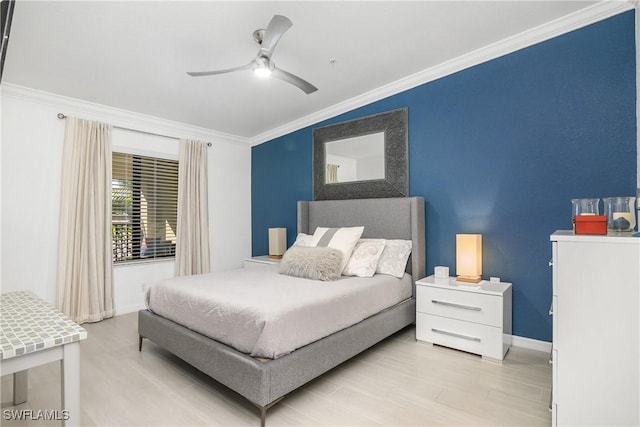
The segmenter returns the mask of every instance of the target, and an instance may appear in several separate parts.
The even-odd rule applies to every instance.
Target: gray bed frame
[[[260,409],[261,425],[265,426],[267,410],[289,393],[324,373],[337,366],[405,327],[415,322],[415,281],[425,276],[425,232],[424,199],[420,197],[403,198],[311,201],[298,202],[297,232],[312,234],[316,227],[364,226],[363,238],[412,239],[412,254],[407,265],[407,272],[413,276],[413,298],[405,301],[345,329],[298,349],[291,353],[273,360],[259,360],[146,310],[141,310],[138,317],[139,347],[141,352],[143,338],[147,338],[159,345],[247,399]]]

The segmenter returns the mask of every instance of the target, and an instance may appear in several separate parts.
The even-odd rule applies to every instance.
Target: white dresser
[[[620,425],[640,425],[640,254],[640,237],[574,235],[571,231],[558,231],[552,235],[553,289],[552,307],[553,319],[553,344],[552,357],[553,367],[552,424],[560,426],[576,425],[587,426]]]
[[[477,354],[502,361],[511,344],[512,312],[512,288],[510,283],[481,281],[478,285],[458,283],[454,277],[441,279],[430,276],[416,282],[417,303],[416,324],[416,339],[433,343]]]

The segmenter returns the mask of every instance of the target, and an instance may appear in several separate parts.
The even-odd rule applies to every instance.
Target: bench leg
[[[61,373],[61,393],[62,397],[61,401],[63,410],[67,411],[68,418],[63,418],[62,423],[62,427],[78,427],[82,426],[81,419],[80,372],[80,342],[73,342],[63,346],[63,352],[64,356],[60,363]]]
[[[13,373],[13,404],[16,405],[22,404],[28,400],[28,370],[25,370]]]

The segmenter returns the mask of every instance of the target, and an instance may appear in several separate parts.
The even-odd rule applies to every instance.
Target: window
[[[113,152],[112,157],[112,247],[114,263],[174,256],[177,230],[178,172],[178,161],[167,159]]]

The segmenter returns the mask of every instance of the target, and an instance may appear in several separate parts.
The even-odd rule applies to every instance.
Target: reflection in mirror
[[[408,191],[408,108],[399,109],[350,120],[313,129],[313,200],[336,200],[370,198],[407,197]]]
[[[385,179],[384,148],[384,131],[350,138],[325,142],[326,184]]]

